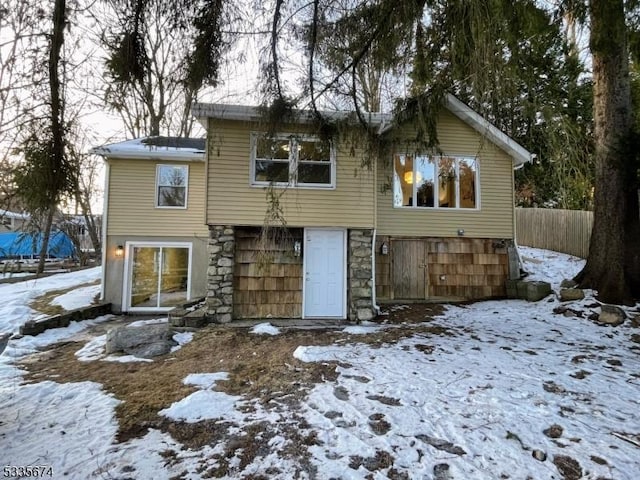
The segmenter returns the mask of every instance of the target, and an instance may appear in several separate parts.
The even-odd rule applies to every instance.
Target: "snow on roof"
[[[144,137],[105,145],[91,149],[90,152],[108,158],[145,159],[159,159],[185,161],[204,161],[206,143],[204,138],[159,137]]]
[[[454,115],[501,148],[511,156],[515,167],[518,168],[533,158],[532,154],[510,137],[493,125],[478,113],[451,94],[447,94],[444,106]],[[192,114],[200,120],[208,118],[243,121],[258,121],[263,118],[260,107],[240,105],[196,103],[192,109]],[[394,122],[393,115],[385,113],[366,113],[366,119],[370,125],[378,128],[380,134],[393,128]],[[321,115],[332,120],[356,120],[356,114],[352,111],[320,111]],[[292,110],[292,121],[300,123],[311,123],[314,119],[313,112],[306,110]]]
[[[0,209],[0,217],[11,218],[26,220],[30,219],[30,215],[25,213],[19,213],[8,211],[9,210]]]

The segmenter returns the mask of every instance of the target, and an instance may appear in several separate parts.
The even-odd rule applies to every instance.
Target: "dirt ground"
[[[248,329],[211,325],[196,332],[192,341],[174,353],[159,357],[152,362],[121,363],[100,361],[80,362],[74,354],[85,345],[88,337],[102,334],[115,323],[110,322],[97,325],[80,339],[51,345],[37,355],[27,357],[22,364],[28,371],[26,382],[38,382],[50,379],[61,383],[88,381],[97,382],[121,401],[116,412],[119,425],[117,440],[122,441],[145,435],[150,427],[166,432],[187,447],[198,448],[224,440],[230,451],[220,458],[216,471],[203,472],[203,476],[217,477],[226,475],[225,461],[239,451],[241,464],[249,464],[275,434],[294,440],[291,444],[301,446],[300,450],[290,452],[303,464],[307,449],[303,446],[315,443],[313,435],[304,437],[305,420],[296,415],[296,406],[314,384],[336,378],[336,363],[304,363],[294,358],[293,353],[298,346],[326,345],[336,342],[358,342],[383,345],[417,334],[428,337],[449,334],[445,328],[427,323],[444,311],[443,306],[414,304],[410,306],[388,305],[375,322],[395,325],[383,331],[367,335],[351,335],[335,330],[308,330],[286,329],[278,336],[248,334]],[[182,383],[184,379],[190,373],[207,373],[217,371],[229,372],[229,380],[217,382],[217,390],[255,400],[265,409],[286,409],[292,412],[288,424],[251,424],[233,440],[227,437],[228,425],[212,422],[185,423],[173,421],[157,413],[197,390]],[[165,453],[168,462],[176,454],[169,451]]]

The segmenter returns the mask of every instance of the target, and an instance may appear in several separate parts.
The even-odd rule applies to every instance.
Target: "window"
[[[324,188],[331,188],[335,186],[335,156],[331,143],[315,137],[278,135],[274,137],[270,137],[255,133],[252,137],[252,184],[257,185],[277,184],[299,187]]]
[[[394,207],[418,207],[474,209],[478,208],[478,175],[477,160],[474,158],[460,157],[395,154],[393,160],[394,165],[393,194]]]
[[[156,188],[156,206],[164,208],[186,208],[187,204],[188,166],[162,165],[157,165]]]

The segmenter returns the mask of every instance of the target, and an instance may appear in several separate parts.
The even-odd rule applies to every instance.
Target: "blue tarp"
[[[23,232],[9,232],[7,233],[0,233],[0,259],[6,258],[27,257],[35,257],[39,256],[43,235],[39,233],[32,234]],[[51,232],[47,253],[49,257],[56,258],[62,258],[73,257],[75,253],[75,249],[69,237],[62,231]]]

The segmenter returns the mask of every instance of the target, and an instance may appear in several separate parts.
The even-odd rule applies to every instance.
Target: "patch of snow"
[[[149,319],[143,320],[139,320],[132,322],[127,326],[131,327],[138,327],[147,325],[168,323],[168,318],[166,317],[162,317],[164,318]]]
[[[179,401],[174,403],[168,408],[160,411],[159,414],[178,421],[184,421],[188,423],[193,423],[205,420],[213,420],[218,419],[228,421],[237,420],[242,418],[236,408],[236,403],[240,401],[242,397],[233,396],[220,392],[208,390],[200,390]]]
[[[193,332],[178,332],[173,335],[173,340],[179,344],[171,348],[172,353],[178,350],[183,346],[188,343],[192,341],[194,336]]]
[[[268,323],[262,323],[255,326],[249,332],[255,334],[270,335],[278,335],[282,332],[276,327],[267,322]]]
[[[201,389],[210,389],[214,387],[216,382],[222,380],[228,380],[229,375],[228,372],[216,372],[214,373],[208,373],[190,374],[182,381],[186,385],[190,385],[195,386]]]
[[[571,279],[584,268],[585,260],[575,256],[547,250],[543,250],[530,247],[518,246],[518,250],[523,263],[524,270],[529,273],[525,280],[540,281],[544,281],[550,283],[553,289],[557,290],[563,279]]]
[[[358,335],[364,335],[368,334],[375,333],[383,329],[383,327],[376,325],[355,325],[351,326],[348,326],[343,329],[342,332],[347,334]]]
[[[133,356],[135,355],[109,355],[101,359],[104,361],[120,363],[134,363],[139,362],[152,363],[154,360]]]
[[[101,290],[101,285],[92,285],[73,290],[69,292],[54,298],[51,303],[54,305],[58,305],[67,310],[74,310],[92,304],[96,296],[100,294]]]
[[[42,315],[27,306],[34,299],[52,290],[59,290],[94,282],[101,278],[101,266],[77,271],[58,274],[11,284],[0,284],[0,332],[17,332],[20,326],[28,321]]]
[[[202,389],[174,403],[168,408],[160,411],[159,414],[178,421],[184,421],[188,423],[193,423],[204,420],[224,419],[226,421],[243,421],[243,415],[237,410],[236,405],[241,401],[242,397],[229,395],[225,393],[212,390],[217,381],[228,379],[228,372],[217,372],[213,373],[190,374],[183,380],[183,384],[195,386]]]
[[[79,350],[75,352],[75,356],[77,357],[79,361],[83,361],[85,362],[98,360],[105,356],[106,335],[101,335],[96,337],[91,340],[83,347]]]

